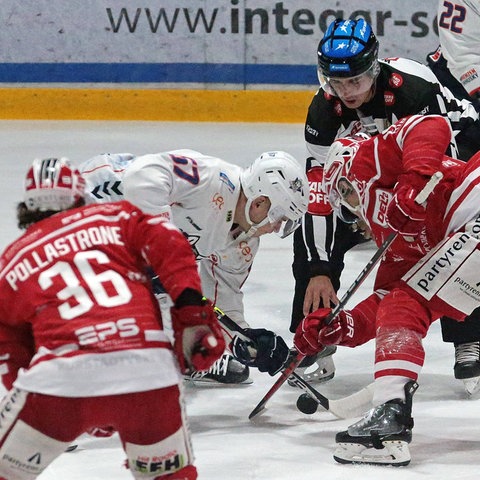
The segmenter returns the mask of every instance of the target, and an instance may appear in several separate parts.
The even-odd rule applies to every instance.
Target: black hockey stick
[[[376,266],[390,246],[399,234],[395,232],[389,235],[376,252],[343,296],[339,302],[325,320],[325,325],[331,324],[336,317],[343,309]],[[305,356],[298,351],[282,374],[249,415],[249,419],[253,418],[265,409],[265,406],[268,401],[283,384]],[[420,204],[424,203],[435,187],[443,177],[442,172],[436,172],[418,194],[415,199],[416,203]],[[283,375],[288,371],[289,375]]]

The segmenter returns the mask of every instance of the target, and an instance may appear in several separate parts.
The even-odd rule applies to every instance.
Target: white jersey
[[[86,181],[91,201],[99,202],[126,199],[147,213],[167,216],[187,237],[198,258],[206,257],[216,250],[224,248],[229,240],[228,235],[233,223],[233,218],[240,191],[240,175],[242,168],[214,157],[204,155],[196,151],[184,149],[135,157],[130,154],[105,154],[92,158],[80,166],[80,170]]]
[[[468,93],[472,95],[480,93],[480,0],[457,0],[453,2],[440,0],[438,12],[439,38],[443,55],[447,61],[448,68],[451,73],[463,86]]]
[[[244,328],[250,327],[244,318],[243,293],[241,289],[249,274],[260,243],[260,237],[242,238],[242,235],[236,238],[230,233],[230,241],[226,248],[214,252],[207,258],[202,258],[200,262],[200,275],[204,295],[221,308],[223,312]]]
[[[86,181],[87,198],[89,203],[95,203],[127,199],[147,213],[170,216],[174,224],[186,234],[197,255],[203,292],[227,314],[244,327],[248,326],[244,319],[242,286],[249,274],[252,263],[259,246],[259,238],[235,239],[231,231],[234,210],[239,196],[241,168],[191,150],[175,151],[137,157],[129,153],[97,155],[78,167]]]

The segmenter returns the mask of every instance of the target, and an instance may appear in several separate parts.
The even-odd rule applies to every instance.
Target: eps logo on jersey
[[[108,341],[113,341],[118,337],[122,338],[135,336],[139,334],[140,330],[137,324],[135,318],[126,318],[115,321],[110,321],[98,324],[86,326],[78,329],[74,332],[78,339],[78,343],[83,346]]]
[[[375,200],[373,216],[372,218],[373,222],[385,227],[387,226],[387,211],[388,205],[392,197],[391,192],[381,189],[377,189],[375,192],[376,197]]]

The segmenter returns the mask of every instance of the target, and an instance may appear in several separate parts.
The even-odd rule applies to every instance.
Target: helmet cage
[[[318,69],[317,72],[320,85],[325,92],[333,96],[339,96],[338,87],[336,89],[336,83],[348,81],[356,90],[355,92],[357,95],[362,94],[370,90],[374,84],[377,77],[380,71],[379,61],[375,59],[369,69],[358,75],[350,77],[326,76]]]
[[[247,199],[245,207],[245,216],[249,224],[257,228],[268,223],[276,224],[276,233],[283,238],[293,232],[301,223],[301,219],[307,210],[308,206],[309,187],[305,172],[298,162],[286,152],[275,151],[264,153],[253,162],[251,166],[242,172],[241,177],[242,188]],[[266,219],[256,224],[250,219],[250,207],[253,201],[260,196],[264,196],[268,198],[271,204]]]
[[[284,238],[291,234],[295,230],[301,225],[303,215],[296,219],[292,219],[287,216],[287,214],[281,206],[276,206],[270,208],[268,212],[267,217],[264,221],[259,223],[272,223],[275,227],[275,232],[280,238]]]
[[[58,158],[35,159],[27,173],[24,186],[24,201],[28,210],[33,211],[61,211],[70,208],[78,202],[85,194],[85,182],[80,173],[70,162],[66,157]]]
[[[355,193],[360,197],[358,190],[355,187],[355,182],[352,182],[349,176],[352,161],[356,154],[359,147],[359,142],[345,138],[335,141],[330,148],[327,155],[324,173],[323,188],[327,195],[332,208],[337,216],[347,223],[355,223],[361,211],[359,206],[354,207],[348,203],[347,198],[351,193]]]

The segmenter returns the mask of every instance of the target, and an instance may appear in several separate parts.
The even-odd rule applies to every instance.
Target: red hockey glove
[[[418,186],[414,186],[406,184],[395,186],[394,195],[387,208],[387,222],[390,227],[401,235],[410,236],[415,236],[419,234],[425,224],[426,210],[423,205],[416,203],[415,198],[426,182]]]
[[[327,308],[320,308],[305,317],[298,327],[294,337],[294,344],[296,349],[301,353],[307,356],[316,354],[327,345],[344,345],[349,346],[351,342],[349,340],[353,339],[354,332],[352,316],[346,311],[341,311],[330,325],[325,325],[325,321],[333,309]]]
[[[175,307],[171,309],[172,317],[172,325],[174,333],[174,351],[178,359],[182,373],[185,373],[191,369],[198,370],[208,370],[218,358],[220,358],[226,347],[221,327],[218,323],[217,316],[210,302],[206,302],[202,305],[187,305],[180,307]]]

